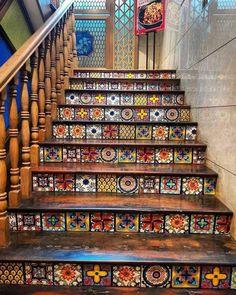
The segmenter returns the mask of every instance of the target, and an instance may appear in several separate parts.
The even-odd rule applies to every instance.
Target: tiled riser
[[[98,93],[100,92],[95,93],[91,91],[85,92],[87,91],[73,92],[71,91],[66,93],[66,104],[81,104],[104,105],[115,105],[119,106],[120,105],[125,106],[123,105],[132,106],[138,106],[142,105],[144,106],[148,105],[153,106],[179,106],[184,104],[184,94],[161,94],[155,93],[149,94],[141,93],[143,94],[137,93],[135,94],[127,92],[128,93]]]
[[[118,90],[131,91],[129,90],[142,91],[144,90],[149,91],[173,91],[178,90],[180,89],[179,85],[172,83],[166,82],[162,83],[158,82],[108,82],[102,82],[82,81],[79,79],[71,79],[70,82],[70,89],[73,90]]]
[[[144,72],[136,72],[138,73],[132,72],[86,72],[82,72],[75,70],[74,71],[74,76],[80,78],[117,78],[136,79],[175,79],[176,77],[176,73],[172,72],[148,72],[150,73]]]
[[[7,263],[0,263],[0,284],[16,284],[39,285],[84,286],[103,286],[126,287],[143,287],[166,288],[190,288],[213,289],[236,289],[236,267],[215,265],[168,265],[164,264],[158,265],[152,265],[148,264],[144,265],[136,264],[132,265],[96,264],[92,262],[80,264],[76,263],[24,262],[11,262]]]
[[[99,212],[68,211],[66,212],[24,213],[24,212],[9,214],[10,226],[11,231],[62,231],[85,232],[89,231],[94,232],[101,232],[148,233],[155,233],[159,234],[163,233],[176,234],[228,234],[230,229],[231,216],[219,214],[200,214],[190,213],[183,214],[169,213],[133,213],[121,212],[117,213],[113,212]]]
[[[58,107],[58,120],[68,120],[91,121],[128,122],[136,121],[141,122],[186,122],[190,121],[190,108],[183,108],[179,109],[177,108],[165,109],[161,108],[157,109],[153,108],[152,109],[144,108],[121,108],[113,107],[115,108],[105,107],[94,107],[93,106],[87,107]]]
[[[60,123],[62,124],[54,123],[53,126],[53,136],[56,138],[61,138],[70,139],[68,138],[79,139],[141,139],[162,141],[171,140],[196,140],[197,132],[197,125],[169,125],[142,124],[108,124],[110,123],[104,124],[95,123],[91,124],[75,124],[67,122],[69,123]]]
[[[66,162],[99,163],[128,163],[151,164],[175,163],[176,164],[205,164],[205,149],[201,148],[184,148],[180,147],[174,148],[169,148],[165,147],[163,148],[141,147],[129,147],[124,145],[123,147],[97,147],[85,146],[81,147],[77,146],[49,146],[41,147],[40,152],[40,162]]]
[[[125,194],[148,193],[174,194],[197,195],[215,195],[216,178],[214,177],[180,176],[147,176],[115,175],[101,174],[97,175],[93,174],[64,174],[58,173],[52,174],[33,174],[33,191],[47,191],[82,192],[90,192],[121,193]]]

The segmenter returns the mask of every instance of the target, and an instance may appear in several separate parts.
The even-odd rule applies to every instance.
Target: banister
[[[56,11],[45,23],[42,27],[37,30],[14,54],[9,60],[0,67],[0,94],[4,90],[9,82],[13,79],[16,74],[31,56],[43,41],[48,34],[53,30],[56,24],[60,21],[62,17],[67,11],[73,3],[73,0],[66,0]]]

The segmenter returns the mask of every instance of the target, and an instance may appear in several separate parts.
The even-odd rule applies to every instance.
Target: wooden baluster
[[[56,69],[56,32],[56,28],[52,31],[51,36],[51,100],[52,98],[51,112],[52,120],[55,120],[57,117],[57,102],[56,83],[57,76]]]
[[[75,16],[73,12],[72,15],[72,41],[73,57],[73,68],[77,68],[78,66],[78,58],[76,46],[76,25]]]
[[[31,83],[31,97],[30,95],[31,101],[31,166],[37,166],[39,163],[39,127],[38,125],[39,121],[39,117],[38,96],[38,51],[36,51],[33,56],[32,59],[32,63],[31,70],[32,74]]]
[[[39,141],[41,142],[45,140],[45,78],[44,73],[45,75],[44,58],[45,54],[44,53],[44,45],[43,43],[40,47],[39,54],[40,57],[39,62],[39,84],[38,82],[39,90]]]
[[[52,134],[52,126],[51,107],[51,43],[50,36],[48,36],[46,42],[46,48],[45,67],[45,111],[46,119],[45,117],[46,129],[45,138],[47,139],[51,138]]]
[[[62,103],[61,83],[61,72],[60,55],[60,35],[61,29],[60,31],[60,26],[58,23],[56,33],[56,89],[57,99],[57,103],[60,104]]]
[[[21,184],[22,198],[28,198],[30,197],[31,189],[31,183],[30,150],[30,123],[29,104],[28,81],[28,65],[23,66],[22,77],[22,81],[21,104],[21,117],[22,121],[21,126],[22,151],[22,157],[21,180]]]
[[[6,140],[6,133],[4,117],[5,107],[6,94],[6,90],[4,90],[0,95],[0,246],[6,246],[9,242],[9,221],[7,213],[7,195],[6,188],[7,178],[6,157],[6,146],[5,148]]]
[[[68,24],[68,44],[69,60],[69,75],[72,76],[73,74],[73,49],[72,44],[73,46],[72,31],[72,10],[70,9],[68,13],[68,15],[69,13],[67,22]]]
[[[63,25],[64,21],[62,21],[61,24],[60,41],[60,67],[61,75],[60,73],[61,81],[61,95],[62,101],[60,102],[64,103],[65,101],[64,92],[65,88],[64,77],[65,77],[64,70],[64,64],[65,66],[64,57],[64,51],[63,34]]]
[[[18,76],[17,74],[10,84],[10,102],[11,100],[9,119],[9,133],[10,141],[9,145],[10,171],[10,181],[9,204],[10,207],[16,207],[19,205],[21,197],[20,183],[19,154],[19,140],[18,135],[19,137],[18,122],[18,113],[16,97],[17,99],[17,92]]]
[[[69,87],[69,71],[68,62],[69,58],[68,45],[68,37],[67,22],[67,18],[65,18],[64,21],[63,26],[64,24],[63,31],[63,37],[64,55],[64,87],[67,88]]]

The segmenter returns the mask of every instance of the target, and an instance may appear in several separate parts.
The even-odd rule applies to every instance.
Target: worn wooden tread
[[[147,93],[164,94],[183,94],[186,92],[183,90],[124,90],[120,89],[114,90],[111,89],[107,90],[101,89],[103,90],[93,89],[75,89],[67,88],[66,90],[65,88],[65,93],[78,92],[78,93],[80,92],[85,93],[83,92],[90,93],[96,92],[101,93]]]
[[[58,108],[62,107],[69,108],[93,108],[108,108],[117,109],[115,108],[122,109],[144,109],[142,108],[149,109],[189,109],[192,107],[189,105],[172,105],[166,106],[160,105],[162,106],[148,105],[112,105],[104,104],[100,105],[90,104],[68,104],[64,103],[66,104],[60,104],[59,103]]]
[[[145,122],[139,121],[110,121],[102,120],[98,121],[84,120],[83,121],[79,120],[68,120],[62,121],[64,120],[55,119],[57,120],[53,120],[53,123],[60,124],[65,124],[69,125],[74,124],[92,124],[92,125],[96,124],[100,124],[119,125],[117,124],[124,125],[136,124],[139,125],[163,125],[182,126],[186,126],[184,125],[191,126],[198,126],[198,123],[196,122],[169,122],[171,121],[163,122],[150,122],[150,121],[143,123]]]
[[[151,164],[147,165],[137,164],[114,163],[111,165],[108,163],[49,163],[43,164],[37,167],[32,167],[32,172],[45,173],[85,173],[92,174],[90,173],[107,174],[123,174],[142,175],[146,174],[151,175],[184,175],[207,176],[217,176],[217,173],[212,170],[204,165],[175,164],[161,164],[157,165]]]
[[[154,82],[169,83],[177,84],[180,83],[180,79],[178,78],[172,78],[164,79],[166,78],[161,78],[153,79],[155,78],[150,79],[128,78],[91,78],[85,77],[87,78],[70,77],[70,81],[75,80],[81,81],[84,82],[92,82],[103,81],[105,80],[111,82],[124,82],[143,83],[150,83]]]
[[[80,263],[87,262],[101,263],[154,264],[162,263],[167,264],[190,264],[232,265],[236,265],[236,244],[230,236],[208,235],[196,235],[187,234],[183,235],[163,234],[158,235],[154,234],[143,235],[142,233],[131,233],[133,234],[111,232],[113,233],[83,232],[76,236],[73,232],[33,232],[12,232],[10,235],[11,243],[8,247],[0,249],[0,261],[24,261],[47,262],[76,262]],[[103,243],[107,240],[109,242]]]
[[[171,73],[176,73],[176,70],[174,69],[153,69],[155,70],[149,69],[114,69],[94,68],[74,68],[73,71],[74,72],[110,72],[130,73],[136,72],[139,73],[137,72],[153,73],[151,72],[158,73],[166,72]]]
[[[146,194],[132,195],[126,196],[118,194],[96,193],[91,198],[91,193],[83,193],[41,192],[34,192],[31,199],[23,200],[17,208],[9,208],[9,211],[14,212],[22,212],[55,211],[72,210],[95,211],[106,211],[151,212],[166,212],[170,213],[174,212],[181,213],[181,212],[188,213],[196,212],[197,213],[221,213],[231,215],[232,211],[225,206],[216,196],[199,196],[173,195],[166,195],[158,194],[154,195]]]
[[[181,289],[170,289],[158,288],[160,289],[152,288],[136,288],[114,287],[62,287],[40,286],[21,286],[0,286],[0,294],[5,295],[92,295],[90,294],[97,295],[137,295],[174,295],[227,295],[236,294],[236,290],[215,290]]]

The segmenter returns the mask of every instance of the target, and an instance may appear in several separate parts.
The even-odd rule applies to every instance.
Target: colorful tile
[[[162,97],[162,105],[165,106],[171,106],[175,104],[175,95],[171,95],[170,93],[170,95],[166,94],[163,94]]]
[[[22,263],[0,263],[0,285],[20,285],[24,284],[24,268]]]
[[[46,192],[53,191],[54,187],[53,180],[53,175],[51,174],[36,174],[38,175],[33,175],[33,190],[35,191],[42,192],[42,191]]]
[[[201,148],[194,148],[193,151],[193,164],[205,164],[205,151]]]
[[[61,107],[63,108],[59,108],[58,111],[58,118],[61,120],[73,120],[75,116],[74,112],[74,108],[68,107]]]
[[[190,109],[181,109],[180,112],[180,118],[182,122],[189,122],[190,120]]]
[[[121,87],[120,83],[116,82],[110,82],[109,85],[109,89],[112,90],[119,90]]]
[[[111,266],[107,265],[97,264],[85,264],[83,268],[83,285],[86,286],[111,286]]]
[[[155,161],[160,164],[166,164],[173,163],[173,149],[171,148],[157,148],[155,152]]]
[[[165,231],[168,233],[180,234],[184,234],[189,232],[189,216],[185,214],[169,214],[165,216]]]
[[[138,266],[114,266],[113,269],[113,286],[122,287],[140,287],[141,281],[141,268]]]
[[[46,146],[45,148],[44,146],[44,161],[47,162],[62,162],[62,148],[58,146],[59,147],[55,146],[51,146],[51,147]]]
[[[83,212],[67,212],[66,215],[66,217],[67,231],[85,232],[90,230],[89,223],[89,213]]]
[[[204,180],[204,194],[207,195],[215,195],[216,193],[216,177],[205,177]]]
[[[94,175],[86,175],[78,174],[76,177],[76,191],[79,192],[96,192],[96,176]]]
[[[101,105],[106,103],[106,96],[104,94],[98,93],[100,94],[95,95],[94,100],[94,104],[98,105],[102,104]]]
[[[89,125],[89,123],[86,127],[86,133],[87,139],[101,139],[102,130],[102,126],[99,124],[93,125]]]
[[[149,213],[142,213],[144,214],[140,214],[140,232],[148,232],[163,233],[164,231],[164,215],[160,213],[153,214]]]
[[[155,91],[159,90],[159,86],[158,83],[150,82],[148,82],[147,85],[147,90],[150,91]]]
[[[216,215],[215,226],[215,234],[229,234],[230,230],[231,222],[232,217],[229,215]]]
[[[186,126],[186,140],[196,140],[197,136],[197,127],[195,126]]]
[[[140,193],[159,193],[159,177],[157,176],[141,176],[140,179],[140,190],[139,188]]]
[[[86,146],[81,148],[81,162],[94,163],[99,162],[100,160],[100,148],[95,147],[91,146]]]
[[[163,141],[168,140],[168,136],[169,130],[168,126],[158,125],[160,126],[156,125],[158,126],[153,126],[153,132],[152,136],[154,140],[161,141]]]
[[[97,176],[97,192],[104,192],[108,193],[109,192],[113,192],[113,193],[117,192],[117,182],[116,175],[102,174]]]
[[[154,148],[146,147],[139,147],[141,148],[137,148],[137,163],[147,163],[151,164],[154,163]]]
[[[116,216],[116,231],[121,232],[138,232],[139,230],[139,218],[138,214],[132,213],[117,213]]]
[[[55,124],[54,126],[53,124],[53,136],[56,138],[69,138],[69,127],[68,125],[64,125],[60,124],[59,125]]]
[[[118,93],[110,93],[109,95],[108,93],[107,100],[107,105],[119,105],[120,101],[120,97]]]
[[[124,121],[132,121],[134,118],[134,112],[132,108],[124,108],[126,109],[122,109],[121,112],[121,120]]]
[[[183,126],[170,126],[169,131],[169,139],[172,140],[185,140],[185,127]]]
[[[118,139],[119,135],[119,126],[117,125],[103,125],[102,129],[102,133],[103,139]]]
[[[135,139],[135,126],[133,125],[120,125],[119,132],[119,139]]]
[[[25,270],[26,284],[29,285],[53,285],[53,268],[52,264],[46,263],[25,263]]]
[[[174,149],[174,163],[177,163],[182,164],[180,163],[187,164],[191,164],[192,162],[192,148],[188,147],[179,147]]]
[[[146,83],[141,82],[137,82],[134,84],[134,88],[137,90],[146,90]]]
[[[136,161],[136,148],[134,147],[119,147],[118,156],[119,154],[118,159],[119,163],[135,163]]]
[[[17,231],[17,221],[16,214],[14,213],[10,213],[8,214],[9,220],[9,227],[10,231]]]
[[[192,214],[191,217],[191,222],[190,231],[191,233],[208,234],[213,234],[214,228],[214,215],[198,214]]]
[[[81,286],[82,284],[82,269],[81,265],[75,264],[70,264],[60,263],[54,265],[54,285],[65,286]]]
[[[134,176],[124,175],[126,176],[120,176],[118,179],[117,183],[118,187],[118,191],[119,193],[130,194],[136,193],[138,192],[139,184],[138,178]]]
[[[161,95],[155,94],[150,94],[152,95],[148,95],[148,105],[159,106],[161,105]]]
[[[165,116],[164,110],[162,109],[151,109],[150,112],[150,121],[153,122],[161,122],[165,121],[164,114]]]
[[[134,110],[135,114],[134,115],[134,120],[137,121],[145,122],[149,121],[149,109],[142,108],[138,108]]]
[[[91,94],[87,93],[82,93],[80,97],[81,103],[84,104],[91,104],[93,100],[93,98]]]
[[[117,163],[118,161],[118,153],[117,148],[109,147],[103,147],[105,148],[101,148],[100,155],[101,161],[107,163]]]
[[[74,139],[84,139],[85,137],[85,125],[81,125],[77,124],[79,125],[75,124],[77,125],[71,125],[70,128],[70,137]]]
[[[91,213],[91,231],[102,232],[113,232],[114,230],[114,213],[106,212],[93,212],[95,213]]]
[[[232,267],[232,271],[231,282],[231,289],[236,289],[236,267]]]
[[[132,93],[121,93],[121,97],[120,100],[121,100],[120,104],[123,105],[133,105],[134,103],[134,98]]]
[[[66,174],[60,173],[62,174],[55,174],[54,179],[54,186],[56,193],[57,191],[66,192],[70,192],[75,191],[75,175],[73,174]]]
[[[23,214],[18,213],[17,216],[18,230],[21,231],[41,231],[41,218],[39,213],[21,213]]]
[[[141,287],[149,287],[164,288],[168,288],[170,287],[171,275],[171,271],[170,267],[162,265],[152,265],[150,266],[144,266],[142,272],[142,283]]]
[[[143,106],[147,105],[147,96],[146,94],[142,94],[136,93],[134,96],[134,105],[145,105]]]
[[[75,120],[84,121],[90,120],[89,119],[89,108],[76,108],[75,111]]]
[[[72,92],[66,95],[66,104],[76,104],[80,103],[80,99],[77,93],[76,92]]]
[[[182,190],[184,194],[189,195],[201,195],[203,191],[203,179],[200,177],[184,177],[182,183]]]
[[[175,288],[199,288],[200,286],[200,267],[198,266],[190,265],[192,266],[180,265],[176,265],[178,266],[173,266],[172,273],[172,287]]]
[[[125,73],[125,77],[129,79],[134,79],[135,78],[135,74],[133,73]]]
[[[97,86],[96,88],[97,83],[89,82],[84,82],[84,87],[86,90],[90,90],[97,89]]]
[[[176,96],[176,104],[181,105],[185,104],[184,103],[184,95],[182,94],[180,94]]]
[[[97,82],[96,89],[99,90],[105,90],[109,89],[108,86],[108,82]]]
[[[181,179],[180,177],[164,176],[162,177],[161,178],[161,182],[160,193],[169,194],[180,194],[181,183]]]
[[[136,139],[151,139],[152,133],[152,126],[150,125],[136,125]]]
[[[42,213],[42,225],[43,231],[65,231],[65,217],[64,213]]]
[[[104,108],[91,108],[90,111],[90,119],[94,121],[99,121],[104,120]]]
[[[219,289],[228,289],[230,285],[230,267],[224,266],[203,266],[202,269],[201,288],[206,289],[212,289],[210,288]]]
[[[120,121],[121,119],[120,113],[120,109],[116,108],[106,108],[105,111],[105,120],[108,121],[112,122],[116,121]]]
[[[80,148],[78,148],[71,146],[66,146],[64,147],[63,148],[63,162],[80,162]]]
[[[120,83],[120,89],[123,90],[128,91],[129,90],[133,90],[134,88],[134,83],[130,82],[124,82]]]

